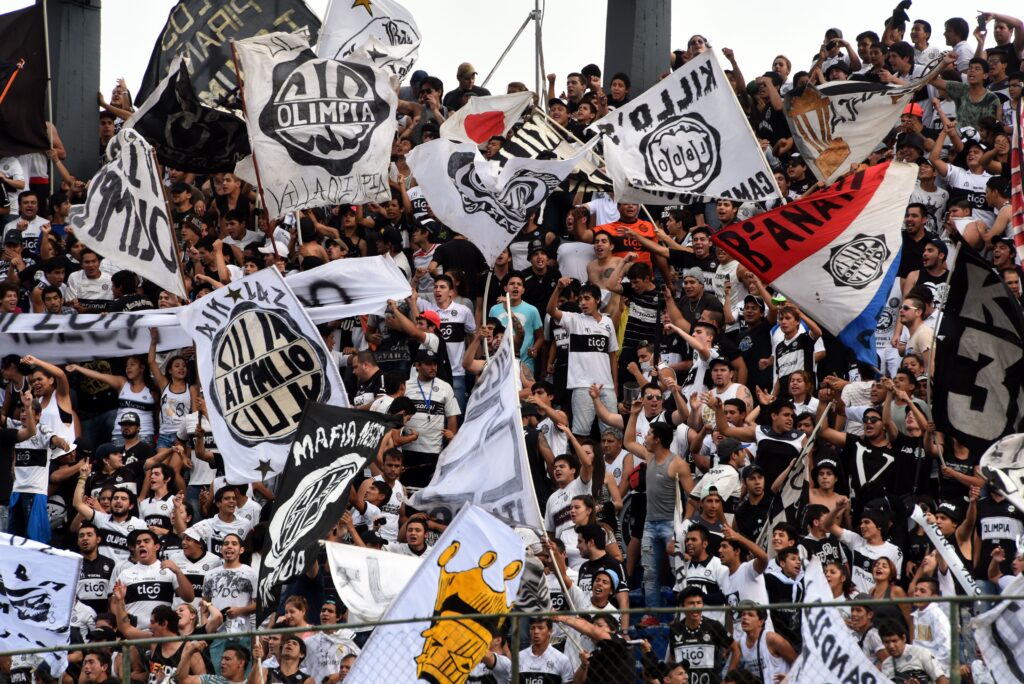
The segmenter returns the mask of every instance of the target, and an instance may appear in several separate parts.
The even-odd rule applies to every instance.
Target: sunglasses
[[[919,310],[919,308],[917,307],[906,305],[904,305],[900,307],[900,311]]]
[[[873,417],[869,418],[865,417],[862,422],[866,424],[872,424],[880,422],[881,419],[877,417]]]
[[[648,400],[661,400],[662,398],[661,396],[657,395],[644,395],[643,399]]]

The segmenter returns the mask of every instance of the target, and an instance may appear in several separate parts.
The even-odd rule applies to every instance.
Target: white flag
[[[472,503],[505,518],[536,529],[543,529],[524,441],[512,347],[512,335],[506,335],[502,346],[491,358],[477,381],[468,403],[463,424],[450,444],[440,455],[430,484],[412,495],[410,505],[443,520],[451,520],[462,507]]]
[[[639,97],[591,125],[590,130],[603,134],[608,174],[612,176],[617,202],[664,202],[684,196],[760,201],[780,196],[771,171],[713,51],[708,50],[654,85]]]
[[[1024,682],[1024,604],[1020,600],[1004,601],[996,602],[995,607],[971,620],[971,626],[985,661],[993,676],[995,682]],[[1024,577],[1018,576],[1001,592],[1008,596],[1024,596]]]
[[[820,684],[824,682],[873,682],[877,684],[892,684],[890,680],[868,659],[851,633],[838,609],[833,607],[809,608],[802,610],[801,625],[803,649],[791,669],[787,680],[795,684]],[[804,603],[811,605],[824,602],[833,602],[834,598],[822,570],[820,558],[812,556],[804,573]]]
[[[272,219],[298,209],[337,204],[361,204],[389,199],[388,171],[391,147],[396,129],[397,97],[385,72],[365,64],[318,58],[304,38],[286,33],[272,33],[232,43],[243,74],[242,86],[248,131],[263,198]]]
[[[498,621],[479,622],[473,619],[433,621],[432,616],[456,617],[460,615],[507,613],[516,596],[525,557],[523,540],[512,529],[475,505],[462,510],[423,560],[421,567],[384,614],[384,621],[421,618],[419,622],[383,625],[376,628],[346,679],[356,684],[376,684],[380,682],[465,682],[470,671],[482,660],[498,627]]]
[[[441,137],[460,142],[473,142],[479,145],[485,144],[492,136],[505,136],[514,124],[518,122],[523,113],[533,103],[533,94],[528,92],[470,98],[465,105],[446,119],[440,127]]]
[[[987,481],[1006,497],[1020,510],[1024,510],[1024,434],[1015,434],[1004,437],[996,442],[982,455],[979,463],[980,471]]]
[[[393,600],[409,582],[422,564],[422,558],[347,544],[325,542],[332,580],[340,599],[348,610],[347,624],[356,625],[366,625],[360,631],[371,629],[370,623],[378,623]]]
[[[921,507],[915,505],[910,518],[915,523],[920,526],[938,553],[946,563],[949,571],[968,595],[979,595],[983,593],[980,586],[976,582],[970,570],[965,565],[950,543],[943,535],[938,526],[928,521]],[[945,503],[941,505],[952,505]]]
[[[487,263],[491,265],[526,223],[528,211],[539,209],[548,196],[571,172],[581,158],[589,152],[600,138],[596,137],[578,150],[576,155],[566,160],[543,161],[525,158],[512,158],[502,167],[483,158],[474,143],[457,143],[441,138],[418,146],[407,155],[407,163],[436,218],[455,231],[464,235],[478,247]]]
[[[404,79],[417,59],[421,38],[417,24],[408,10],[393,0],[369,0],[352,3],[344,2],[332,3],[321,27],[316,51],[319,56],[338,60],[365,59],[372,62],[375,66]]]
[[[82,558],[79,554],[55,548],[42,543],[8,534],[0,534],[0,651],[65,645],[69,643],[71,622]],[[67,664],[66,652],[46,653],[43,658],[50,666],[51,675],[59,679]]]
[[[179,311],[182,326],[190,333],[195,343],[197,364],[216,444],[224,460],[227,482],[236,484],[264,480],[281,472],[307,402],[312,401],[337,406],[349,406],[338,370],[312,321],[277,269],[267,268],[217,290]]]
[[[187,298],[184,285],[182,266],[162,189],[161,179],[150,144],[135,129],[123,128],[107,145],[107,155],[111,160],[100,169],[90,182],[85,203],[72,207],[67,220],[74,229],[76,237],[87,247],[180,297]]]

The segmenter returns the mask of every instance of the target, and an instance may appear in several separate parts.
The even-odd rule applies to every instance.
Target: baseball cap
[[[435,311],[428,310],[420,312],[418,319],[423,319],[432,324],[435,329],[439,329],[441,324],[439,314]]]
[[[123,453],[124,448],[113,443],[104,443],[97,448],[94,454],[94,460],[98,462],[103,460],[112,454],[117,453]]]
[[[417,353],[415,359],[415,363],[438,363],[438,354],[430,349],[420,349]]]
[[[272,243],[269,242],[258,249],[258,252],[264,254],[276,254],[281,257],[288,257],[288,246],[284,243],[279,241],[275,241]]]
[[[135,412],[129,411],[122,416],[118,422],[119,425],[131,424],[132,425],[140,425],[141,423],[139,415]]]
[[[904,109],[902,113],[917,117],[918,119],[923,118],[923,109],[917,104],[912,102],[907,105]]]
[[[835,69],[839,69],[846,73],[847,75],[851,74],[851,67],[842,60],[838,60],[827,68],[826,73]]]
[[[170,189],[171,193],[191,192],[191,186],[185,182],[180,181],[172,184]]]
[[[619,586],[619,578],[618,574],[613,570],[606,568],[601,568],[594,573],[594,577],[599,574],[604,574],[608,576],[611,581],[611,584],[613,591]]]
[[[954,521],[958,523],[963,521],[964,517],[964,512],[961,507],[952,502],[943,502],[938,505],[935,511],[936,515],[942,514]]]
[[[559,98],[552,98],[548,100],[548,106],[549,108],[556,105],[559,105],[563,107],[568,107],[565,101]]]
[[[412,85],[416,85],[422,82],[429,74],[424,70],[420,69],[413,72],[410,78],[410,82]]]
[[[22,236],[20,231],[16,229],[10,229],[4,233],[4,244],[22,244],[23,240]]]
[[[948,246],[944,241],[939,238],[933,238],[928,242],[937,248],[942,254],[948,256]]]
[[[719,442],[717,448],[717,453],[720,459],[727,459],[738,451],[743,448],[741,443],[734,438],[726,437]]]
[[[838,464],[835,460],[828,458],[822,458],[815,463],[812,473],[816,473],[823,468],[830,468],[833,472],[838,473]]]
[[[898,148],[909,147],[917,149],[923,153],[924,151],[924,140],[919,134],[913,133],[907,133],[899,138]]]
[[[762,311],[765,309],[765,304],[764,299],[760,297],[752,294],[747,294],[744,299],[744,304],[753,303],[757,305]]]
[[[789,165],[798,164],[806,165],[806,163],[802,157],[799,153],[794,153],[789,156],[787,162]]]
[[[727,358],[719,356],[712,359],[708,362],[708,367],[711,368],[717,365],[724,365],[728,366],[731,364]]]
[[[476,75],[478,72],[472,64],[468,62],[465,62],[460,64],[457,70],[457,78],[462,78],[466,76],[472,75]]]
[[[757,464],[753,464],[745,467],[742,472],[743,479],[748,479],[758,474],[764,476],[765,472],[763,468]]]
[[[542,251],[546,253],[547,249],[543,241],[539,239],[530,241],[528,249],[528,256],[532,257],[535,252]]]

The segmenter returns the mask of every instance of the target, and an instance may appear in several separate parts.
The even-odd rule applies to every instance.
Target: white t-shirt
[[[903,552],[898,547],[888,541],[876,546],[869,545],[863,537],[850,530],[843,530],[840,540],[851,551],[850,560],[852,571],[851,580],[859,592],[870,593],[875,584],[871,572],[871,566],[878,557],[887,557],[896,569],[898,580],[902,569]]]
[[[12,180],[27,181],[23,168],[17,157],[6,157],[0,158],[0,172]],[[17,214],[17,196],[20,191],[11,187],[4,183],[0,183],[0,192],[6,191],[7,198],[10,205],[12,215]]]
[[[465,370],[462,365],[463,357],[465,353],[467,337],[476,331],[475,317],[468,307],[453,300],[445,310],[437,306],[432,308],[439,314],[441,325],[439,331],[441,338],[445,340],[453,376],[465,375]]]
[[[769,600],[763,574],[756,571],[753,566],[754,561],[750,560],[741,564],[735,573],[725,575],[719,582],[720,589],[725,596],[729,606],[735,606],[742,600],[748,600],[760,605],[767,605]],[[733,611],[733,638],[738,640],[745,637],[740,622],[738,611]],[[765,625],[766,630],[772,629],[770,615]]]
[[[144,520],[136,517],[130,517],[120,522],[113,520],[110,514],[100,511],[94,511],[91,522],[99,528],[100,532],[99,553],[106,555],[115,561],[128,561],[129,555],[127,537],[134,530],[149,529]]]
[[[137,563],[124,565],[115,571],[112,584],[122,582],[126,586],[125,606],[128,613],[136,618],[138,629],[145,629],[149,627],[152,610],[159,605],[171,606],[179,585],[177,577],[171,570],[161,568],[159,561],[149,565],[144,565]]]
[[[569,350],[566,388],[571,389],[588,388],[593,384],[600,384],[610,388],[613,383],[608,353],[618,351],[618,342],[614,327],[609,317],[603,314],[599,320],[577,313],[563,312],[559,324],[569,334]]]
[[[383,520],[384,516],[379,508],[373,504],[366,502],[364,511],[360,512],[353,507],[351,510],[353,526],[365,525],[370,530],[375,530],[375,524],[377,520]]]
[[[573,278],[580,282],[588,281],[587,272],[587,265],[595,258],[593,246],[588,243],[570,241],[561,243],[558,248],[556,257],[559,271],[562,276]]]
[[[71,274],[67,279],[68,287],[72,299],[83,301],[114,301],[110,276],[102,272],[97,279],[91,279],[87,277],[84,270],[79,270]]]
[[[966,192],[966,200],[972,205],[972,216],[976,219],[982,220],[988,228],[995,221],[995,214],[987,205],[985,201],[985,193],[987,181],[992,175],[987,172],[975,174],[964,168],[950,164],[945,179],[947,186],[951,189],[956,189]]]
[[[572,499],[576,496],[590,494],[591,490],[590,482],[584,482],[581,478],[577,477],[565,487],[554,491],[549,498],[545,506],[545,529],[560,537],[562,532],[567,529],[574,530],[574,526],[570,517],[570,507]],[[572,546],[576,547],[576,540],[574,536]]]
[[[412,400],[416,408],[416,413],[408,420],[407,427],[417,432],[419,436],[417,440],[405,446],[410,451],[434,454],[440,453],[443,439],[442,433],[448,417],[460,415],[461,411],[455,398],[453,386],[438,378],[422,383],[418,378],[406,382],[406,396]]]
[[[385,522],[376,533],[389,543],[396,542],[399,529],[399,515],[401,506],[407,499],[405,488],[401,481],[396,481],[392,489],[391,498],[379,509]],[[379,475],[374,477],[374,481],[384,481],[383,476]]]
[[[207,544],[209,551],[220,556],[220,548],[225,536],[230,533],[238,535],[243,541],[253,528],[252,521],[241,517],[236,514],[234,520],[229,522],[223,520],[217,515],[211,518],[200,521],[192,525],[189,529],[198,533]]]
[[[539,656],[534,655],[531,648],[520,651],[519,660],[520,682],[532,684],[552,684],[559,682],[566,684],[573,681],[574,672],[568,657],[549,645],[547,649]]]
[[[251,566],[242,563],[238,568],[221,567],[206,574],[203,587],[203,599],[211,602],[219,611],[229,607],[243,607],[253,602],[257,584],[257,574]],[[255,616],[250,614],[227,617],[219,632],[237,632],[255,629]]]

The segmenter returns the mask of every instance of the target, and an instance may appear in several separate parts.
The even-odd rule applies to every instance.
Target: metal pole
[[[949,609],[950,633],[950,660],[949,665],[950,675],[949,680],[951,684],[960,684],[961,680],[959,669],[960,669],[960,604],[956,602],[949,602]]]
[[[533,13],[535,20],[535,69],[536,91],[540,102],[546,102],[542,89],[545,79],[541,57],[541,23],[540,0],[535,0],[535,7]]]
[[[491,78],[495,72],[530,22],[535,19],[535,12],[531,11],[494,65],[481,85],[481,87],[486,87]]]
[[[48,21],[47,0],[43,0],[42,5],[44,29],[44,35],[47,79],[47,135],[50,149],[53,149],[53,107],[51,65],[49,50],[50,46],[49,36]],[[54,165],[52,160],[47,156],[47,169],[49,185],[47,189],[53,195],[54,172],[53,171]]]
[[[509,634],[509,647],[511,666],[511,671],[510,682],[519,682],[519,652],[520,640],[519,629],[520,619],[518,615],[513,615],[511,618]]]
[[[131,684],[131,674],[132,670],[130,654],[131,646],[123,645],[121,648],[121,676],[120,678],[121,684]]]

